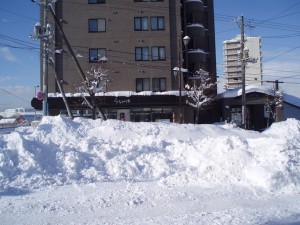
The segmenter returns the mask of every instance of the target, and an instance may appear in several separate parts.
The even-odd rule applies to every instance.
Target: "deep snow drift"
[[[70,214],[77,203],[78,223],[91,224],[107,223],[112,224],[245,224],[267,223],[273,220],[294,223],[300,218],[294,211],[300,210],[298,206],[300,186],[300,121],[292,119],[274,124],[263,133],[242,130],[231,124],[203,125],[160,123],[135,123],[112,120],[105,121],[77,118],[73,121],[62,117],[45,117],[37,128],[22,127],[9,134],[0,134],[0,193],[1,199],[0,210],[4,221],[9,221],[9,215],[34,215],[43,211],[29,210],[38,207],[45,208],[46,202],[39,204],[29,198],[42,199],[52,206],[54,214],[64,218],[55,222],[61,224],[77,224]],[[92,211],[103,219],[95,218],[94,214],[73,199],[73,194],[90,199],[89,203],[85,202],[84,206],[93,207],[99,202],[113,206],[110,211],[104,211],[101,205],[101,211]],[[52,223],[53,217],[46,218],[51,214],[43,214],[39,220],[22,219],[24,224]],[[241,204],[246,202],[249,210],[239,211],[231,208],[237,203]],[[135,188],[135,193],[140,193],[139,197],[130,198],[129,186]],[[258,202],[262,199],[271,199],[270,195],[276,201]],[[182,217],[172,217],[173,212],[182,213]],[[262,210],[253,214],[254,207]],[[134,208],[141,211],[131,211],[133,206],[140,206]],[[267,206],[275,207],[265,211]],[[184,206],[187,212],[180,210]],[[13,209],[8,206],[16,204]],[[63,215],[62,208],[66,210]],[[286,217],[290,219],[281,220]]]

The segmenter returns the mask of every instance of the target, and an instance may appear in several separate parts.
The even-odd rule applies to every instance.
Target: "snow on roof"
[[[191,24],[186,27],[200,27],[204,28],[205,27],[201,24],[197,23],[193,24]]]
[[[292,95],[286,94],[284,92],[284,98],[283,96],[284,102],[285,102],[289,104],[294,105],[300,108],[300,98]]]
[[[246,94],[249,93],[255,93],[253,92],[262,93],[268,95],[273,95],[272,89],[269,88],[271,87],[263,86],[259,86],[249,85],[245,87],[245,90]],[[224,92],[219,94],[219,98],[232,98],[243,95],[242,94],[242,89],[243,88],[239,87],[232,90]]]
[[[192,50],[189,50],[188,53],[206,53],[204,50],[200,49],[196,49]]]
[[[163,95],[170,95],[179,96],[179,92],[178,90],[176,91],[157,92],[147,91],[140,92],[126,91],[107,92],[101,92],[94,94],[97,96],[102,96],[121,97],[140,96],[144,96]],[[65,93],[66,97],[80,97],[83,95],[80,93]],[[62,94],[60,93],[50,93],[49,92],[48,97],[62,97]],[[85,96],[88,96],[88,94],[85,94]]]

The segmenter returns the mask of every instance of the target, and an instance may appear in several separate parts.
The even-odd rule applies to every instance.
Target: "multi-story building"
[[[66,1],[58,0],[53,7],[65,34],[72,48],[83,71],[88,71],[93,67],[100,67],[108,71],[111,81],[104,86],[101,93],[96,95],[102,108],[109,118],[117,118],[122,112],[127,114],[127,118],[134,121],[154,121],[158,119],[172,119],[175,115],[177,119],[179,111],[178,104],[182,102],[185,123],[193,120],[188,108],[180,98],[178,90],[186,83],[196,70],[203,69],[207,71],[213,79],[211,80],[216,82],[216,71],[213,0],[113,0],[109,1],[103,0],[78,0]],[[82,80],[74,63],[57,28],[54,24],[52,16],[48,15],[48,19],[55,29],[55,35],[50,42],[55,50],[63,53],[53,55],[56,74],[67,96],[74,96],[82,84]],[[48,67],[48,106],[50,114],[58,114],[63,107],[60,100],[55,93],[59,92],[52,68]],[[173,73],[175,67],[188,69],[189,72],[181,75],[182,83]],[[72,109],[82,108],[78,97],[68,98]],[[184,36],[189,36],[191,40],[186,47],[182,41]],[[40,102],[35,101],[35,107],[40,107]],[[43,81],[43,73],[41,73],[41,81]],[[43,9],[40,13],[43,17]]]
[[[233,89],[242,86],[242,66],[240,53],[241,43],[241,37],[239,34],[236,38],[229,40],[223,41],[224,70],[227,80],[225,87],[227,89]],[[246,85],[258,85],[258,86],[262,85],[262,60],[261,41],[261,37],[253,37],[245,36],[245,45],[244,43],[245,48],[248,53],[247,58],[243,58],[246,62],[245,75],[245,81]]]

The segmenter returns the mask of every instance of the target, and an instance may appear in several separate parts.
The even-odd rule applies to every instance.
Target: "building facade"
[[[241,44],[241,37],[239,34],[236,38],[229,40],[223,42],[223,51],[224,71],[227,81],[225,85],[225,89],[233,89],[242,86],[242,72],[240,52]],[[245,81],[246,85],[262,85],[262,60],[261,41],[261,37],[251,37],[245,36],[245,48],[248,52],[247,58],[245,59],[246,63],[245,74]]]
[[[88,79],[94,79],[87,73],[93,68],[102,68],[107,71],[111,81],[101,87],[101,103],[108,115],[115,119],[121,112],[126,112],[132,119],[135,110],[140,113],[144,112],[151,108],[150,112],[157,111],[163,111],[166,104],[167,119],[173,119],[174,113],[178,114],[178,102],[185,96],[179,96],[177,92],[193,76],[195,71],[202,69],[206,70],[213,77],[212,81],[216,81],[216,71],[213,0],[126,0],[122,1],[90,0],[83,1],[79,0],[67,1],[58,0],[52,7],[75,54],[78,62]],[[53,52],[60,53],[51,55],[54,62],[54,69],[48,66],[48,76],[46,81],[48,88],[49,114],[57,114],[63,107],[57,107],[55,97],[59,89],[54,75],[54,71],[67,96],[75,95],[82,84],[82,80],[72,58],[52,17],[48,14],[48,19],[55,31],[50,46]],[[130,101],[122,99],[122,106],[111,97],[125,92],[127,98],[139,96],[140,100]],[[189,69],[189,73],[185,73],[179,78],[174,76],[174,67]],[[172,106],[167,98],[156,98],[157,94],[169,96],[173,95]],[[157,102],[157,106],[150,99],[151,107],[147,106],[147,102],[151,97],[152,93]],[[181,40],[186,36],[190,36],[190,42],[185,46]],[[80,108],[80,104],[71,104],[72,111]],[[43,70],[41,70],[41,86],[44,86]],[[39,108],[40,103],[35,99],[34,104]],[[142,100],[147,94],[147,101]],[[189,117],[187,112],[184,117]],[[108,96],[106,102],[104,96]],[[186,106],[182,106],[186,112]],[[40,16],[43,16],[43,9]],[[74,99],[69,99],[72,103]]]

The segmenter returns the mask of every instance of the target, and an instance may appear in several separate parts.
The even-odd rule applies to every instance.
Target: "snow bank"
[[[248,187],[259,187],[267,190],[298,189],[300,181],[300,122],[296,120],[289,120],[285,122],[275,124],[263,133],[242,130],[230,124],[220,125],[204,125],[153,123],[136,123],[111,120],[106,121],[77,118],[73,121],[63,117],[44,117],[41,123],[36,129],[30,128],[19,128],[14,132],[0,136],[0,190],[44,188],[50,185],[60,185],[78,183],[122,181],[157,181],[167,185],[200,185],[204,187],[210,187],[218,185],[238,185]]]

